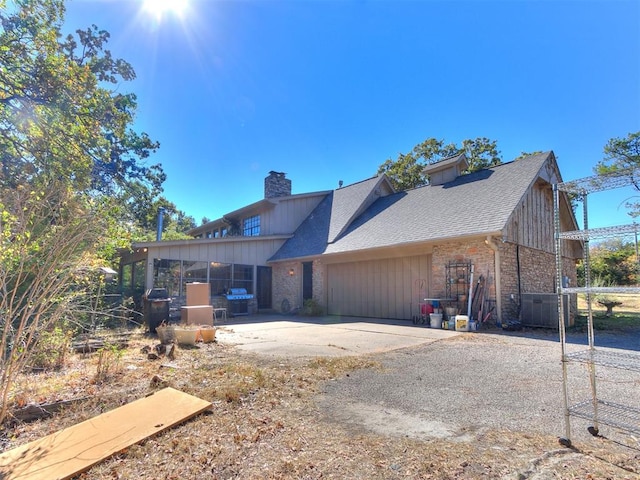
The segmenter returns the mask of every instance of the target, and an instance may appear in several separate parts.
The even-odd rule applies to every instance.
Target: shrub
[[[96,368],[95,383],[105,383],[114,374],[120,370],[120,362],[124,352],[118,345],[109,344],[99,350],[98,351],[98,362]]]
[[[302,314],[308,316],[320,316],[324,315],[324,310],[315,299],[308,299],[304,301],[303,306]]]
[[[48,370],[59,369],[64,366],[70,347],[72,339],[72,332],[61,326],[57,326],[50,331],[41,332],[31,354],[30,367],[32,368]]]

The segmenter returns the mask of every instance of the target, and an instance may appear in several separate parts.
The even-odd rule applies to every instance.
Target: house
[[[313,299],[329,314],[411,320],[425,299],[437,299],[464,312],[481,280],[486,311],[494,322],[518,317],[520,296],[525,293],[554,293],[556,278],[552,184],[562,180],[553,152],[544,152],[467,174],[464,154],[425,167],[430,184],[407,191],[395,192],[384,174],[332,190],[292,195],[291,182],[284,173],[271,171],[265,181],[265,198],[192,230],[193,240],[149,242],[134,244],[133,253],[123,260],[122,275],[128,288],[166,287],[174,298],[184,295],[185,282],[210,282],[213,306],[225,304],[224,292],[231,287],[243,287],[255,296],[249,311],[266,309],[282,312],[301,306],[304,300]],[[576,261],[582,257],[582,244],[567,240],[562,275],[576,285]],[[564,231],[578,229],[569,199],[562,196],[560,222]]]

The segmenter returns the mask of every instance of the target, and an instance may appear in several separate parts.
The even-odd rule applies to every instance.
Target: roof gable
[[[546,178],[550,162],[555,166],[555,158],[552,152],[545,152],[460,176],[449,182],[441,185],[429,185],[380,197],[350,222],[339,222],[343,227],[338,235],[338,226],[333,227],[331,215],[342,207],[334,206],[337,190],[327,197],[274,256],[271,260],[278,260],[325,254],[339,253],[413,243],[443,240],[475,235],[500,234],[505,227],[512,213],[538,178]]]
[[[328,236],[328,242],[330,243],[336,240],[345,230],[356,217],[362,213],[375,201],[382,196],[393,193],[393,189],[385,175],[368,179],[346,187],[342,187],[334,191],[330,217],[330,222]]]

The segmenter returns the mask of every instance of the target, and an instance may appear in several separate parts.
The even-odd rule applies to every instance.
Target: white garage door
[[[416,256],[335,264],[327,265],[328,307],[328,314],[335,315],[371,317],[409,320],[419,312],[418,302],[429,296],[431,261],[431,255]]]

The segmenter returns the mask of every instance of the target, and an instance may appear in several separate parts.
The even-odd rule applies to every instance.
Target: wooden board
[[[68,479],[88,469],[92,466],[142,440],[176,425],[211,407],[211,403],[171,388],[166,388],[148,397],[137,400],[116,409],[37,440],[0,454],[0,480],[39,480]]]

